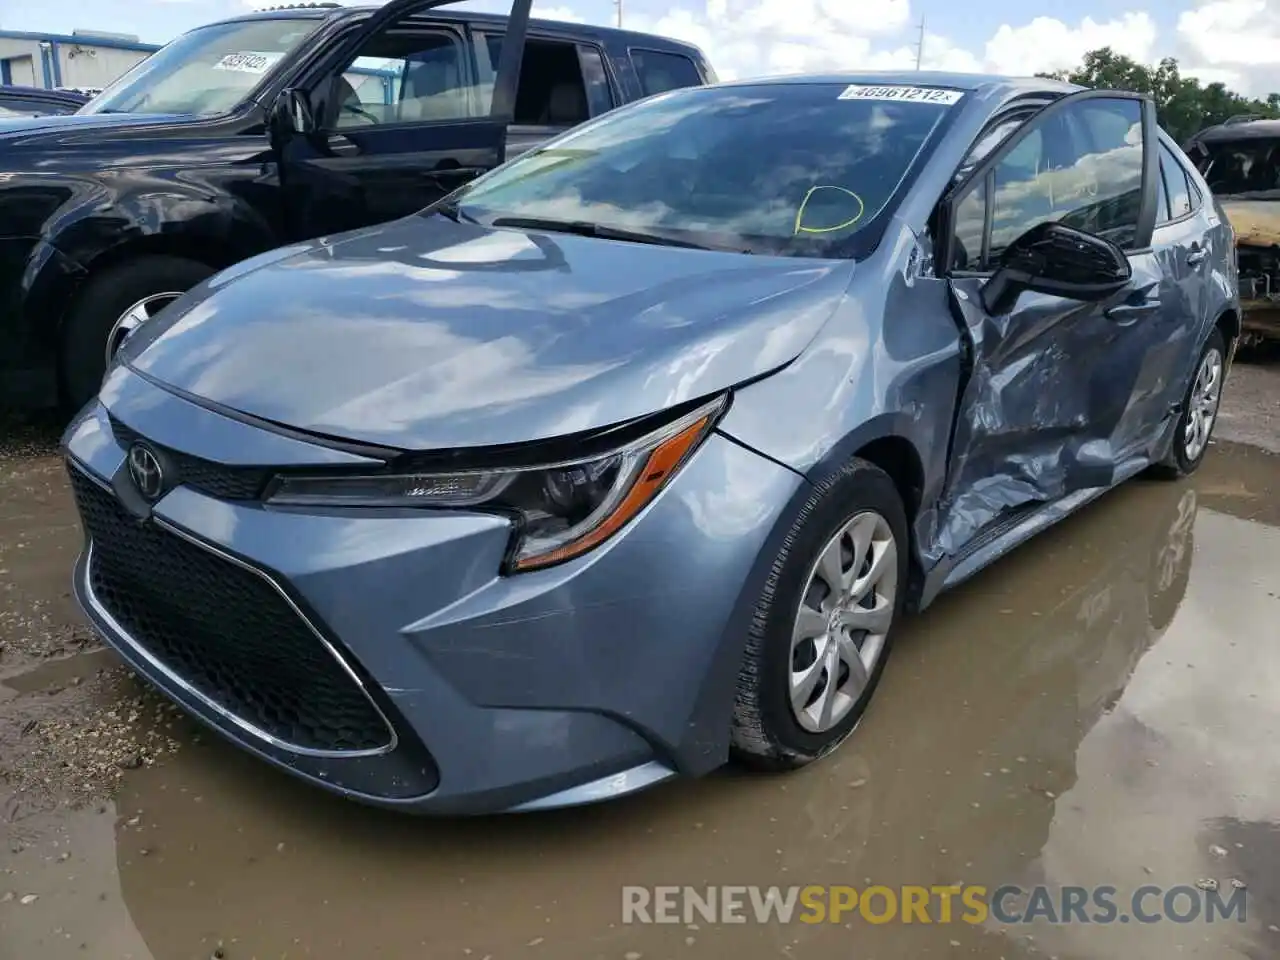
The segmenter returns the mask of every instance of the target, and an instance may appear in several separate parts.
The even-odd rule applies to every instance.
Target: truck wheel
[[[800,767],[833,751],[850,735],[867,707],[888,659],[895,625],[905,604],[908,570],[908,526],[903,503],[890,476],[872,464],[856,458],[815,487],[787,535],[754,612],[739,678],[731,732],[732,753],[748,766],[772,771]]]
[[[101,385],[108,361],[130,333],[173,300],[215,272],[211,267],[196,261],[177,257],[156,255],[141,257],[109,267],[91,276],[77,297],[64,326],[62,345],[62,384],[65,403],[70,410],[79,410],[96,394]]]

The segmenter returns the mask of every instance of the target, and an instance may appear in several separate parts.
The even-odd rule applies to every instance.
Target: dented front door
[[[1134,456],[1133,434],[1156,426],[1133,421],[1150,342],[1146,324],[1161,314],[1163,278],[1161,261],[1148,250],[1154,214],[1153,179],[1148,175],[1156,156],[1145,140],[1155,130],[1153,110],[1139,97],[1091,91],[1070,96],[1048,107],[990,156],[955,196],[952,223],[963,252],[950,281],[954,307],[969,354],[969,369],[959,401],[935,553],[957,558],[988,539],[1027,510],[1083,489],[1109,486],[1123,475]],[[1053,219],[1104,237],[1129,250],[1134,277],[1127,288],[1104,302],[1090,303],[1030,292],[1023,293],[1009,314],[993,315],[985,311],[979,294],[1004,248],[1030,227]]]

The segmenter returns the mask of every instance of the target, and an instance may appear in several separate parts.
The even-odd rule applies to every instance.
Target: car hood
[[[179,391],[252,416],[322,435],[413,450],[492,445],[551,438],[626,421],[748,381],[788,363],[805,348],[841,301],[854,268],[852,262],[753,256],[457,224],[438,216],[416,216],[335,239],[269,253],[229,269],[195,290],[134,336],[121,357],[131,368]]]
[[[1272,246],[1280,244],[1280,200],[1271,200],[1236,198],[1223,198],[1218,202],[1236,234],[1236,244],[1250,246]]]
[[[26,116],[0,119],[0,142],[25,141],[39,135],[52,135],[55,139],[63,135],[89,133],[98,130],[120,129],[128,127],[168,123],[183,118],[177,115],[141,114],[52,114],[43,116]]]

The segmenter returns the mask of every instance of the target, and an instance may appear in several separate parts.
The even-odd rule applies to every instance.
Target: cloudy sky
[[[1068,19],[1047,12],[1067,6],[1042,0],[983,0],[971,4],[949,0],[625,0],[625,25],[688,39],[703,47],[724,77],[821,70],[913,66],[921,17],[925,22],[924,66],[937,68],[1025,73],[1074,65],[1084,51],[1106,45],[1147,62],[1175,55],[1187,72],[1253,93],[1280,90],[1280,0],[1178,0],[1138,7],[1133,0],[1077,0]],[[228,15],[285,0],[92,0],[0,0],[0,28],[67,33],[76,27],[138,34],[147,41],[163,42],[181,30]],[[542,16],[612,24],[615,0],[543,0],[535,9]],[[504,9],[508,0],[471,0],[465,5],[483,9]]]

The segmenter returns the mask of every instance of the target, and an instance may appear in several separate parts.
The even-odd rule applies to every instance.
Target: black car
[[[91,99],[88,95],[76,91],[66,90],[53,90],[34,87],[11,85],[1,85],[0,90],[0,118],[58,115],[74,113]]]
[[[177,38],[104,90],[74,116],[0,121],[0,403],[78,408],[97,391],[108,359],[133,329],[201,280],[250,256],[292,243],[394,219],[426,207],[511,155],[626,102],[679,87],[714,82],[715,74],[698,48],[650,35],[592,26],[529,19],[531,0],[512,0],[510,16],[438,11],[455,0],[396,0],[378,9],[312,5],[272,10],[207,25]]]

